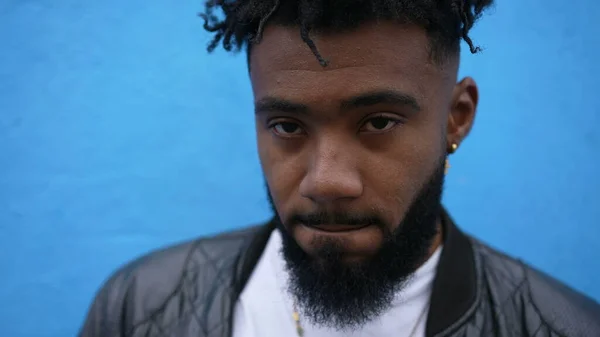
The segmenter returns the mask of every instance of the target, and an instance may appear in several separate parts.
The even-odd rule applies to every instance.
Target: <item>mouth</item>
[[[370,226],[370,224],[358,225],[351,225],[333,224],[311,225],[307,225],[303,224],[303,226],[319,231],[323,232],[334,233],[340,233],[357,231]]]

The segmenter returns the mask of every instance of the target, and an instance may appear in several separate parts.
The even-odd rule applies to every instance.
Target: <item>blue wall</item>
[[[74,336],[96,289],[115,267],[151,249],[185,239],[262,221],[269,215],[255,146],[250,88],[243,55],[235,57],[218,52],[210,57],[203,51],[208,39],[194,13],[202,8],[201,1],[162,1],[0,0],[0,274],[0,323],[2,337]],[[596,248],[600,237],[600,185],[597,168],[600,145],[600,66],[600,30],[594,22],[600,15],[599,1],[503,0],[491,15],[486,15],[472,36],[487,49],[479,56],[464,55],[461,73],[475,76],[481,86],[482,101],[475,130],[456,156],[448,179],[446,203],[462,227],[511,254],[518,256],[600,300],[600,254]]]

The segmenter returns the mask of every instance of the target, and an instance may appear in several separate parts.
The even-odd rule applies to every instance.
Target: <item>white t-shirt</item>
[[[257,265],[237,303],[234,312],[233,337],[293,337],[298,336],[293,318],[293,299],[286,289],[287,275],[283,258],[280,254],[282,243],[281,235],[278,230],[274,230]],[[391,308],[377,319],[368,323],[361,328],[350,333],[312,325],[305,320],[300,319],[304,330],[304,337],[365,337],[369,336],[384,337],[388,336],[399,337],[423,337],[425,333],[425,327],[432,286],[441,251],[441,246],[415,273],[410,281],[396,297]]]

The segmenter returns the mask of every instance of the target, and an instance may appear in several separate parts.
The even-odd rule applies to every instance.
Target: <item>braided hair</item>
[[[420,25],[427,32],[430,42],[430,55],[435,60],[442,61],[459,52],[461,39],[467,43],[472,53],[477,53],[481,49],[475,45],[468,34],[471,29],[484,10],[492,5],[493,0],[280,0],[207,0],[204,12],[199,14],[204,20],[204,28],[215,35],[207,47],[210,53],[221,44],[226,51],[238,51],[245,46],[249,55],[253,44],[259,43],[266,25],[274,24],[299,28],[300,36],[313,53],[322,66],[327,66],[327,60],[320,54],[316,45],[310,36],[311,31],[349,31],[366,22],[392,20],[401,23]],[[214,11],[220,9],[224,14],[224,19],[217,16]]]

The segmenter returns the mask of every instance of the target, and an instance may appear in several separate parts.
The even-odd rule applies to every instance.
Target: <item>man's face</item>
[[[411,231],[426,226],[421,245],[431,245],[431,228],[435,226],[435,217],[419,226],[423,209],[438,208],[443,178],[439,176],[449,142],[459,142],[469,128],[473,118],[476,95],[474,85],[456,85],[456,62],[450,62],[444,67],[430,62],[429,41],[424,31],[416,27],[386,23],[365,25],[354,31],[341,34],[316,34],[313,38],[321,53],[329,62],[329,66],[322,68],[294,27],[268,26],[261,43],[253,46],[250,62],[251,76],[256,108],[256,127],[260,159],[274,207],[287,238],[301,250],[295,261],[288,261],[288,265],[311,259],[310,263],[339,270],[338,276],[352,277],[365,272],[382,273],[362,268],[375,260],[382,260],[382,252],[402,242],[394,241],[394,235],[403,239],[419,237],[402,234],[402,228],[411,217]],[[419,198],[427,202],[420,207],[415,203]],[[319,267],[302,269],[318,273]],[[398,278],[406,277],[404,270],[397,273]],[[389,293],[379,299],[389,301]],[[425,255],[428,250],[414,247]],[[412,256],[415,261],[427,256]],[[360,323],[358,318],[348,324]],[[320,312],[321,318],[328,313]]]

